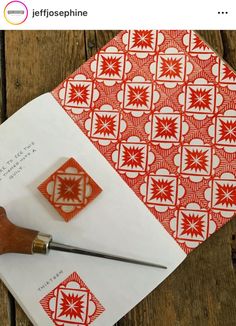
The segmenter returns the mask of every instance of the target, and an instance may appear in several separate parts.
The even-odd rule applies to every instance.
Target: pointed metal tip
[[[50,242],[49,247],[50,249],[60,251],[64,251],[74,253],[85,255],[112,260],[124,262],[134,264],[152,267],[163,269],[167,269],[167,267],[163,265],[156,264],[151,262],[141,261],[139,260],[126,257],[118,256],[105,253],[79,248],[73,246],[69,246],[67,245],[54,242]]]
[[[163,269],[167,269],[167,267],[163,265],[153,263],[141,261],[136,260],[138,261],[136,261],[130,260],[130,263],[135,263],[145,266],[153,267]]]

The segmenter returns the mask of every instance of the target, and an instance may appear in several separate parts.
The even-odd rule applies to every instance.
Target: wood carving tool
[[[37,231],[24,228],[17,226],[10,221],[7,216],[6,212],[4,208],[0,207],[0,254],[14,253],[25,254],[32,254],[36,253],[41,254],[47,254],[50,250],[54,250],[67,252],[96,257],[101,258],[114,260],[129,263],[165,269],[168,267],[162,265],[153,263],[120,256],[117,256],[106,253],[85,249],[58,243],[53,241],[51,235],[44,234]]]

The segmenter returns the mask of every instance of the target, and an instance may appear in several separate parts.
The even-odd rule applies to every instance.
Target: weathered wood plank
[[[85,36],[86,54],[86,59],[90,58],[93,55],[97,52],[97,43],[96,32],[93,30],[87,30],[89,31],[85,31]]]
[[[17,326],[32,326],[32,323],[30,322],[28,318],[25,314],[21,307],[20,307],[18,303],[16,303],[16,307],[15,324]]]
[[[0,316],[1,326],[10,326],[11,324],[11,311],[10,307],[9,296],[8,291],[4,284],[0,281]]]
[[[120,32],[118,31],[104,31],[98,30],[100,31],[85,31],[86,48],[86,52],[87,58],[89,58],[93,55],[102,47],[116,35]]]
[[[84,31],[79,31],[8,31],[6,34],[6,66],[7,88],[7,112],[9,116],[29,101],[43,93],[50,91],[56,86],[68,75],[72,73],[74,69],[82,64],[85,60]]]
[[[120,32],[118,31],[104,31],[98,30],[100,31],[96,31],[97,48],[100,49],[102,47]]]
[[[236,32],[234,31],[222,31],[221,34],[223,42],[224,50],[224,58],[236,71]]]

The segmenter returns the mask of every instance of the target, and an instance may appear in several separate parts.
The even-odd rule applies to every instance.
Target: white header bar
[[[170,1],[147,0],[140,2],[132,0],[118,0],[114,1],[108,0],[89,0],[83,1],[71,0],[67,0],[63,2],[43,0],[21,0],[17,1],[1,0],[0,7],[0,23],[1,29],[10,30],[27,29],[31,30],[46,29],[52,30],[57,29],[136,29],[134,28],[154,29],[236,29],[236,23],[235,17],[236,11],[236,2],[232,0],[226,0],[222,1],[216,0],[200,0],[196,1],[182,0],[168,0]]]

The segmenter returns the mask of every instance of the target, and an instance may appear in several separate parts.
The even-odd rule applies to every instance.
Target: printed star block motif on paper
[[[177,179],[176,177],[168,176],[154,175],[150,175],[148,179],[147,194],[147,203],[151,204],[155,204],[167,206],[173,206],[176,204],[177,188]]]
[[[107,139],[117,139],[119,130],[120,116],[119,112],[101,111],[95,111],[94,110],[92,119],[91,136],[92,138]]]
[[[221,83],[230,84],[235,84],[236,82],[236,73],[231,69],[230,69],[228,65],[221,61],[220,64],[220,81]]]
[[[190,52],[197,53],[213,53],[213,52],[203,40],[195,33],[191,31],[190,30],[191,35],[190,40]]]
[[[179,142],[180,138],[181,119],[179,114],[160,114],[158,113],[153,115],[152,126],[152,141],[161,142],[175,143]]]
[[[214,113],[215,107],[215,91],[214,86],[202,85],[189,85],[187,86],[186,99],[186,112],[197,113],[201,114],[208,113]]]
[[[147,145],[145,144],[129,143],[122,143],[120,146],[119,155],[119,159],[118,166],[119,170],[136,172],[145,171],[146,167],[147,159]]]
[[[161,54],[158,56],[157,75],[157,81],[166,81],[170,82],[173,81],[173,82],[184,81],[185,75],[185,56],[180,54]]]
[[[152,92],[152,84],[150,83],[127,83],[125,86],[124,107],[125,110],[148,111],[150,110],[152,103],[151,104]]]
[[[236,181],[232,180],[228,180],[216,179],[213,182],[212,206],[212,207],[221,210],[226,210],[235,211],[236,209]]]
[[[123,78],[124,72],[124,54],[122,53],[112,53],[100,52],[99,55],[98,59],[97,78],[102,79],[116,80],[120,80]]]
[[[101,189],[95,182],[76,161],[72,157],[65,163],[55,172],[37,188],[43,195],[64,219],[65,221],[69,221],[94,199],[101,191]]]
[[[216,143],[220,145],[236,146],[236,117],[225,116],[218,116],[216,120]]]
[[[156,32],[151,30],[136,30],[134,31],[130,31],[129,38],[129,49],[130,51],[141,52],[153,52],[155,51],[156,41]]]
[[[165,228],[187,254],[230,219],[236,209],[232,203],[233,183],[226,180],[235,180],[235,175],[226,176],[236,169],[236,116],[235,112],[236,94],[236,74],[207,44],[201,37],[193,31],[139,30],[121,32],[72,75],[53,91],[53,96],[101,154],[129,187]],[[58,198],[60,204],[67,197]]]
[[[181,210],[178,212],[177,227],[177,238],[182,240],[201,241],[205,240],[207,238],[208,230],[208,213],[205,211],[182,210]]]
[[[92,95],[93,83],[89,81],[80,81],[68,80],[67,85],[65,101],[65,105],[68,107],[83,108],[90,108],[91,100],[92,102]]]
[[[103,313],[105,309],[97,299],[92,293],[76,272],[74,272],[64,281],[60,284],[40,301],[40,303],[43,308],[53,322],[55,326],[79,325],[83,326],[87,326],[91,324],[99,315]]]
[[[212,164],[212,151],[211,147],[205,146],[192,146],[184,145],[182,149],[182,157],[181,172],[182,174],[195,175],[203,176],[204,175],[210,175]]]

